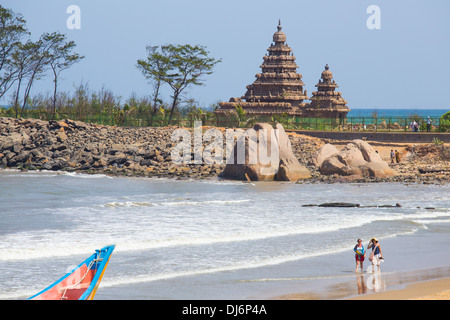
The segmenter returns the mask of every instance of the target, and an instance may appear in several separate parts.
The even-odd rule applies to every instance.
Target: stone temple
[[[333,76],[329,69],[328,63],[321,75],[321,78],[316,86],[318,90],[312,93],[311,102],[304,110],[306,115],[328,118],[345,118],[350,109],[346,106],[347,102],[341,96],[341,92],[334,91],[338,86],[333,79]]]
[[[291,49],[286,42],[286,35],[282,30],[280,21],[273,37],[273,44],[267,49],[268,53],[263,57],[262,72],[257,74],[253,84],[248,85],[245,95],[240,98],[232,98],[227,102],[220,102],[219,107],[215,112],[218,116],[233,112],[238,104],[250,116],[263,116],[282,115],[302,117],[322,117],[344,119],[350,110],[346,105],[346,101],[341,97],[341,93],[335,91],[337,86],[327,65],[317,85],[317,92],[313,92],[311,103],[307,103],[308,97],[302,79],[302,75],[297,72],[298,66],[295,61],[296,59]]]

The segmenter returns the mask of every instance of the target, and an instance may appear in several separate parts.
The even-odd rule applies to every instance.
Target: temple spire
[[[306,110],[311,114],[315,114],[324,117],[345,117],[350,110],[347,106],[347,101],[343,99],[341,92],[337,92],[336,89],[338,86],[333,79],[333,73],[329,70],[329,66],[330,65],[326,64],[325,69],[322,73],[319,81],[316,86],[318,90],[312,93],[310,106]]]
[[[308,117],[320,117],[345,118],[349,110],[346,105],[346,101],[341,97],[341,93],[334,90],[337,86],[333,80],[333,76],[327,63],[319,80],[317,92],[313,93],[311,104],[305,102],[308,98],[301,75],[297,70],[296,59],[286,41],[286,35],[282,30],[281,19],[278,20],[277,30],[273,35],[273,42],[267,50],[268,54],[264,55],[260,73],[255,74],[255,81],[247,86],[245,94],[240,97],[233,97],[227,102],[219,102],[220,108],[214,112],[218,115],[228,116],[229,112],[235,112],[237,104],[250,115],[269,116],[276,114],[281,115]]]

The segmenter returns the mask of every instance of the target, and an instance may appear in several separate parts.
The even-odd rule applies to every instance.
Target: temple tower
[[[260,67],[262,72],[255,75],[256,79],[252,84],[248,85],[246,93],[240,98],[231,98],[229,102],[220,102],[220,108],[215,112],[220,114],[230,110],[234,110],[236,105],[240,105],[248,114],[257,115],[285,114],[290,115],[300,115],[299,111],[299,107],[305,107],[303,100],[308,99],[306,91],[303,88],[302,75],[297,72],[298,65],[295,62],[296,59],[286,41],[286,35],[282,30],[280,21],[273,36],[273,42],[267,50],[269,52],[263,58],[263,62]]]
[[[254,83],[247,86],[247,93],[241,98],[247,101],[274,102],[289,102],[292,106],[297,107],[301,104],[303,100],[308,99],[307,94],[303,90],[304,83],[302,81],[302,75],[297,72],[298,65],[295,62],[296,59],[292,52],[292,49],[287,45],[285,33],[281,31],[282,27],[279,21],[277,29],[273,36],[273,42],[268,49],[268,54],[263,57],[263,63],[260,67],[263,72],[256,74],[256,79]]]
[[[305,115],[308,116],[332,118],[345,118],[350,110],[346,105],[348,103],[342,97],[340,92],[334,91],[338,86],[333,78],[333,75],[329,69],[328,63],[322,73],[317,86],[317,91],[312,93],[311,102],[305,110]]]
[[[238,105],[250,116],[254,115],[263,116],[284,115],[298,117],[346,118],[350,109],[346,106],[347,102],[342,97],[340,92],[334,91],[338,86],[335,82],[327,64],[317,85],[317,91],[312,92],[311,103],[304,102],[308,97],[302,79],[302,75],[297,72],[298,66],[292,50],[286,42],[286,36],[279,21],[276,31],[273,35],[273,41],[268,49],[268,53],[263,58],[263,62],[261,66],[261,73],[256,74],[256,80],[251,84],[247,86],[245,94],[239,98],[232,98],[227,102],[220,102],[219,107],[215,112],[218,116],[226,115],[235,111]]]

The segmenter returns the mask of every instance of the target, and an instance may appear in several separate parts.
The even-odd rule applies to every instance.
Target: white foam
[[[213,204],[218,205],[236,204],[241,203],[249,202],[252,200],[247,200],[216,200],[194,201],[189,200],[185,201],[180,201],[158,202],[132,201],[118,202],[110,202],[99,206],[102,207],[113,207],[111,208],[120,207],[130,207],[153,206],[197,206]]]
[[[446,224],[444,223],[450,224],[450,220],[438,219],[434,220],[422,219],[416,219],[418,220],[413,220],[415,223],[422,224],[426,226],[428,224]]]

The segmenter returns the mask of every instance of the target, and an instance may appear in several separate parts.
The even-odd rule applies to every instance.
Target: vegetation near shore
[[[54,114],[56,111],[57,100],[58,94],[57,90],[61,72],[66,70],[85,57],[73,51],[77,45],[72,41],[68,41],[66,35],[56,32],[42,34],[37,41],[31,41],[31,35],[26,26],[26,20],[19,14],[15,13],[11,10],[0,5],[0,99],[4,97],[6,93],[12,90],[11,103],[13,109],[16,117],[22,116],[28,104],[33,83],[51,72],[53,83],[53,92],[47,107],[50,114]]]
[[[121,97],[113,94],[110,90],[103,88],[97,91],[92,91],[87,84],[82,82],[75,87],[75,92],[58,92],[62,72],[68,69],[86,57],[75,52],[76,45],[74,41],[68,41],[66,35],[58,32],[42,34],[37,42],[32,41],[23,16],[0,5],[0,100],[8,101],[9,109],[0,108],[0,116],[30,117],[50,120],[54,119],[73,118],[86,121],[101,122],[103,118],[109,119],[110,124],[124,124],[126,117],[132,114],[139,114],[138,119],[144,120],[148,126],[158,122],[170,125],[175,116],[179,115],[181,109],[187,109],[181,113],[186,114],[193,110],[197,113],[200,108],[194,99],[188,98],[185,94],[189,87],[203,85],[203,76],[211,74],[214,66],[222,60],[211,58],[205,46],[185,44],[181,45],[169,44],[161,46],[147,46],[147,58],[138,60],[136,66],[141,71],[151,85],[150,94],[139,97],[134,93],[123,103]],[[50,75],[52,80],[51,93],[31,95],[33,83]],[[161,89],[165,84],[171,89],[172,94],[166,103],[161,95]]]

